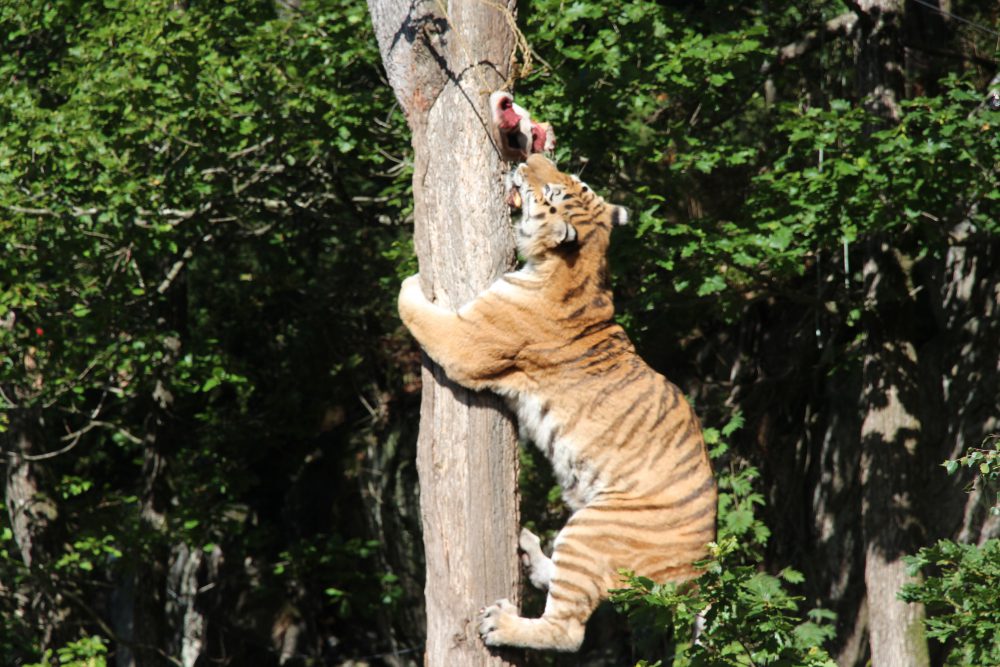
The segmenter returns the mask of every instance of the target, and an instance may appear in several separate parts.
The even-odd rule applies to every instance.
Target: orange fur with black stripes
[[[542,552],[538,538],[524,529],[519,540],[532,584],[549,591],[544,612],[538,619],[520,618],[516,608],[504,599],[485,609],[478,626],[486,644],[575,651],[581,646],[586,620],[609,589],[620,585],[618,570],[624,568],[658,581],[686,581],[699,574],[691,563],[706,555],[706,543],[715,538],[716,485],[696,415],[678,388],[643,363],[622,328],[614,322],[606,256],[612,226],[626,222],[625,210],[607,203],[576,178],[562,173],[542,155],[533,155],[511,175],[524,207],[515,235],[525,266],[503,277],[457,312],[435,305],[424,296],[416,275],[404,281],[398,300],[402,320],[431,357],[455,382],[473,389],[490,389],[508,398],[518,416],[520,431],[548,456],[573,515],[555,539],[551,559]]]

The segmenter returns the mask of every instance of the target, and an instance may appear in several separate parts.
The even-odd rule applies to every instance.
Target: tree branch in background
[[[836,39],[850,36],[856,27],[859,19],[854,12],[846,12],[829,20],[819,28],[808,31],[801,40],[790,43],[779,49],[777,59],[779,65],[790,60],[796,59],[812,51],[822,45],[829,39]]]
[[[785,45],[778,50],[774,61],[767,61],[761,66],[760,73],[764,76],[765,98],[768,104],[774,103],[776,96],[775,88],[770,76],[776,70],[781,68],[787,63],[810,53],[824,44],[829,40],[839,39],[851,36],[858,24],[859,16],[853,12],[846,12],[827,21],[821,27],[808,31],[802,39]]]

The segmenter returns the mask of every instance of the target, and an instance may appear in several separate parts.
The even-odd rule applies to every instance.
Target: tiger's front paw
[[[512,632],[519,617],[517,608],[506,599],[502,599],[480,612],[479,632],[485,644],[491,646],[511,645],[515,643]]]
[[[418,292],[421,296],[423,294],[420,282],[420,274],[418,273],[410,276],[403,280],[400,291],[400,299],[413,296],[414,291]]]
[[[398,310],[405,323],[414,309],[418,308],[427,302],[421,286],[419,274],[414,274],[403,281],[398,297]]]

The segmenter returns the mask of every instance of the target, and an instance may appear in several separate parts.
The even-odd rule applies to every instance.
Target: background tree
[[[924,614],[922,606],[899,600],[898,593],[910,580],[903,557],[918,545],[919,537],[908,534],[919,521],[914,508],[915,480],[920,478],[920,467],[934,464],[923,457],[927,442],[921,442],[920,396],[917,387],[917,332],[918,314],[902,315],[901,311],[916,308],[913,299],[912,254],[875,229],[862,250],[866,337],[862,365],[861,481],[866,597],[869,615],[871,659],[874,665],[923,667],[928,664],[927,641],[919,630]],[[858,3],[853,9],[857,16],[856,55],[858,99],[870,115],[869,128],[897,124],[902,113],[899,102],[903,94],[902,3],[895,0],[875,0]]]
[[[412,374],[409,349],[396,337],[393,301],[379,296],[395,289],[398,258],[409,258],[402,221],[410,207],[401,197],[409,167],[401,158],[405,141],[377,68],[378,54],[363,7],[308,3],[282,17],[270,2],[200,5],[163,2],[30,3],[0,8],[2,101],[0,304],[7,527],[4,531],[2,662],[13,665],[95,635],[118,665],[227,660],[242,664],[277,664],[308,657],[412,650],[422,639],[420,604],[394,605],[423,586],[419,554],[405,548],[419,541],[410,428],[402,416],[412,393],[386,390]]]

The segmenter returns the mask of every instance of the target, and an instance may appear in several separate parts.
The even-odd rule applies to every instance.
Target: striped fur
[[[545,557],[537,537],[523,529],[520,544],[532,584],[549,591],[544,612],[539,619],[525,619],[504,599],[484,610],[478,626],[486,644],[576,651],[582,641],[585,623],[595,607],[619,581],[617,571],[621,567],[658,581],[686,581],[698,575],[691,563],[705,555],[705,544],[715,538],[716,486],[697,418],[678,388],[641,361],[623,329],[615,323],[605,257],[612,225],[625,221],[624,209],[606,203],[578,179],[564,174],[541,155],[533,155],[512,174],[523,201],[523,214],[516,230],[524,267],[503,277],[456,313],[427,301],[415,276],[404,281],[398,306],[403,321],[430,356],[456,382],[473,389],[491,389],[506,397],[516,411],[522,436],[532,441],[549,458],[573,515],[555,539],[552,558]]]

